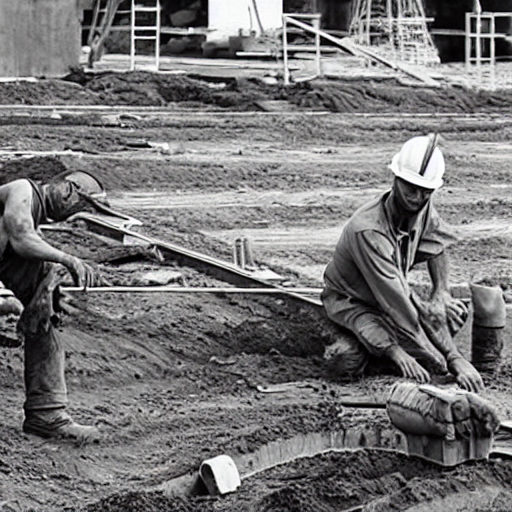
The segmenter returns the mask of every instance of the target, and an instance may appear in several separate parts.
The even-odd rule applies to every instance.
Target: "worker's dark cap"
[[[46,195],[51,199],[48,211],[48,216],[54,220],[63,220],[78,212],[87,211],[98,212],[110,216],[126,219],[131,218],[121,213],[112,210],[106,198],[106,190],[100,179],[90,172],[80,170],[78,171],[66,171],[55,176],[49,184],[49,193]],[[50,215],[51,206],[53,205],[54,216]],[[59,218],[55,218],[57,214]]]
[[[91,173],[86,171],[66,171],[55,176],[50,183],[58,183],[64,181],[68,181],[76,185],[77,189],[80,193],[89,197],[100,201],[106,199],[106,190],[102,182],[95,176]]]

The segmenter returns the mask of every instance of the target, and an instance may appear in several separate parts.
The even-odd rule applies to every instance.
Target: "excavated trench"
[[[420,459],[408,457],[402,453],[371,448],[360,449],[328,450],[304,458],[300,457],[241,478],[241,486],[234,492],[218,497],[207,496],[204,485],[190,486],[195,477],[189,476],[166,483],[157,490],[112,496],[86,508],[87,512],[134,510],[178,512],[234,511],[255,510],[263,512],[295,512],[299,511],[344,512],[385,512],[396,510],[407,512],[430,511],[434,509],[473,512],[494,512],[510,510],[510,487],[511,465],[498,459],[446,469]],[[318,446],[319,436],[314,443],[312,435],[302,446]],[[276,444],[266,453],[279,451]]]

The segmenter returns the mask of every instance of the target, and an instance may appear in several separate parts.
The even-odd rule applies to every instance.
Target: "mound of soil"
[[[286,87],[281,84],[270,85],[258,79],[212,78],[190,75],[171,75],[137,71],[122,73],[115,72],[87,73],[78,69],[61,80],[40,80],[36,82],[6,83],[0,89],[0,105],[16,104],[33,105],[92,105],[165,107],[179,104],[207,108],[236,111],[261,111],[263,101],[285,101],[301,109],[337,112],[345,112],[456,113],[501,112],[512,107],[512,90],[484,91],[449,85],[437,88],[419,86],[414,88],[401,84],[396,78],[366,79],[337,79],[303,82]]]

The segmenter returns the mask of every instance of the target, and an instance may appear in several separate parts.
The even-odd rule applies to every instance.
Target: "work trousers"
[[[446,332],[444,338],[444,346],[441,346],[442,352],[437,348],[440,344],[434,335],[434,331],[426,331],[421,328],[423,335],[415,337],[399,328],[388,315],[383,312],[357,301],[326,286],[321,297],[325,311],[329,319],[339,326],[351,332],[353,336],[341,335],[332,347],[327,347],[326,352],[328,358],[337,358],[336,366],[340,372],[346,371],[351,374],[360,374],[368,363],[369,357],[385,359],[386,352],[392,345],[399,345],[431,373],[444,374],[448,371],[448,365],[450,361],[460,356],[450,339],[447,343],[446,336],[451,336]],[[420,323],[429,321],[421,318],[423,312],[419,311]]]
[[[53,291],[59,280],[59,266],[53,263],[30,260],[7,254],[0,260],[0,279],[15,295],[22,303],[24,308],[18,323],[18,332],[24,339],[24,370],[26,397],[24,406],[25,410],[36,410],[61,408],[67,406],[67,392],[64,373],[65,363],[65,352],[57,328],[58,316],[54,309]]]

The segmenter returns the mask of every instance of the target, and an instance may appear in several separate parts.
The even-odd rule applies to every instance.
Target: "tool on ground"
[[[258,392],[265,393],[280,393],[290,391],[295,391],[298,389],[310,389],[315,391],[319,391],[319,386],[312,383],[307,382],[303,381],[296,381],[292,382],[287,382],[278,384],[260,385],[255,386]]]
[[[304,381],[293,381],[277,384],[261,385],[257,385],[256,388],[258,392],[270,394],[275,393],[281,393],[290,392],[307,389],[314,391],[320,391],[321,386],[312,382]],[[342,406],[352,408],[385,409],[387,403],[383,400],[368,396],[351,396],[341,396],[337,402]]]
[[[235,238],[233,249],[233,254],[234,264],[243,269],[256,268],[253,255],[251,244],[249,239],[244,236]]]

